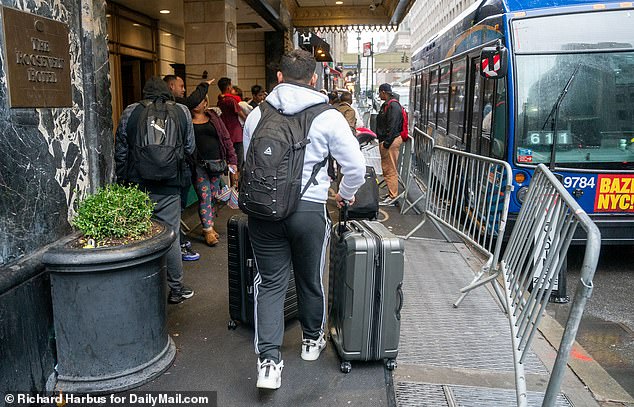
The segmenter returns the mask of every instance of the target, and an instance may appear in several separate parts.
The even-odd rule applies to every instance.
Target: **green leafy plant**
[[[124,243],[128,240],[136,240],[149,233],[152,229],[151,217],[155,206],[146,192],[139,190],[137,186],[125,186],[113,184],[100,189],[97,193],[88,196],[79,203],[76,216],[72,219],[72,224],[83,233],[86,238],[91,238],[95,240],[95,246],[102,246],[111,241],[120,241]]]

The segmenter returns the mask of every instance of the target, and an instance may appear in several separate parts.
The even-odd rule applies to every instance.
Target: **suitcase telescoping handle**
[[[342,241],[343,239],[343,235],[347,227],[348,216],[349,202],[348,200],[343,200],[343,205],[340,209],[340,212],[338,228],[337,232],[339,236],[339,240]]]

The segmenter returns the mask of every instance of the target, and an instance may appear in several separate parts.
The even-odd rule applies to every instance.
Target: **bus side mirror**
[[[506,76],[507,70],[508,51],[502,44],[494,47],[486,47],[482,49],[480,57],[480,72],[481,76],[491,79],[498,79]]]

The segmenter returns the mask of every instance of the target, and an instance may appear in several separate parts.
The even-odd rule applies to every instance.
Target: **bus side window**
[[[492,136],[491,140],[492,144],[491,149],[491,157],[503,160],[506,146],[507,109],[505,79],[498,79],[495,94],[495,104],[493,110],[493,117]]]
[[[430,81],[428,95],[428,104],[427,109],[428,125],[435,128],[436,126],[437,113],[438,99],[438,68],[436,67],[430,71]]]
[[[437,126],[447,132],[447,124],[449,108],[448,104],[449,102],[449,90],[450,76],[451,72],[449,62],[441,66],[440,70],[440,74],[438,90],[438,103]]]
[[[420,126],[422,130],[426,127],[428,116],[427,117],[428,95],[429,72],[423,72],[422,76],[422,80],[420,104],[420,111],[421,113]]]
[[[422,103],[421,99],[423,94],[423,85],[422,87],[423,76],[422,72],[415,75],[415,85],[413,88],[411,93],[414,98],[410,97],[410,104],[409,111],[412,113],[418,112],[418,116],[415,117],[416,123],[414,123],[416,127],[421,127],[421,124],[424,123],[423,118],[423,112],[420,107]]]
[[[452,67],[449,101],[450,105],[449,112],[449,116],[448,133],[456,137],[460,140],[463,140],[465,112],[465,100],[466,88],[465,84],[466,72],[466,60],[464,59],[453,62]]]
[[[468,151],[472,153],[477,153],[478,149],[480,134],[479,134],[482,122],[482,94],[481,82],[479,57],[472,59],[472,68],[470,72],[470,81],[473,87],[471,94],[469,103],[471,104],[471,125],[469,135],[469,140],[465,140],[465,143],[468,143],[469,147]]]
[[[493,121],[494,109],[494,94],[495,80],[489,79],[483,79],[482,86],[483,84],[483,106],[481,114],[481,133],[479,139],[479,147],[476,153],[485,156],[489,156],[490,152],[491,136],[491,130]]]

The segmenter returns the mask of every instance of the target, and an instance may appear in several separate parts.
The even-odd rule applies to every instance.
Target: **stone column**
[[[230,78],[237,83],[238,77],[237,38],[236,25],[236,0],[184,0],[185,52],[185,58],[187,77],[187,92],[190,93],[200,81],[201,76],[204,71],[208,71],[208,78],[219,78],[225,76]],[[210,94],[217,94],[217,88],[211,88]],[[215,105],[213,99],[210,104]]]

